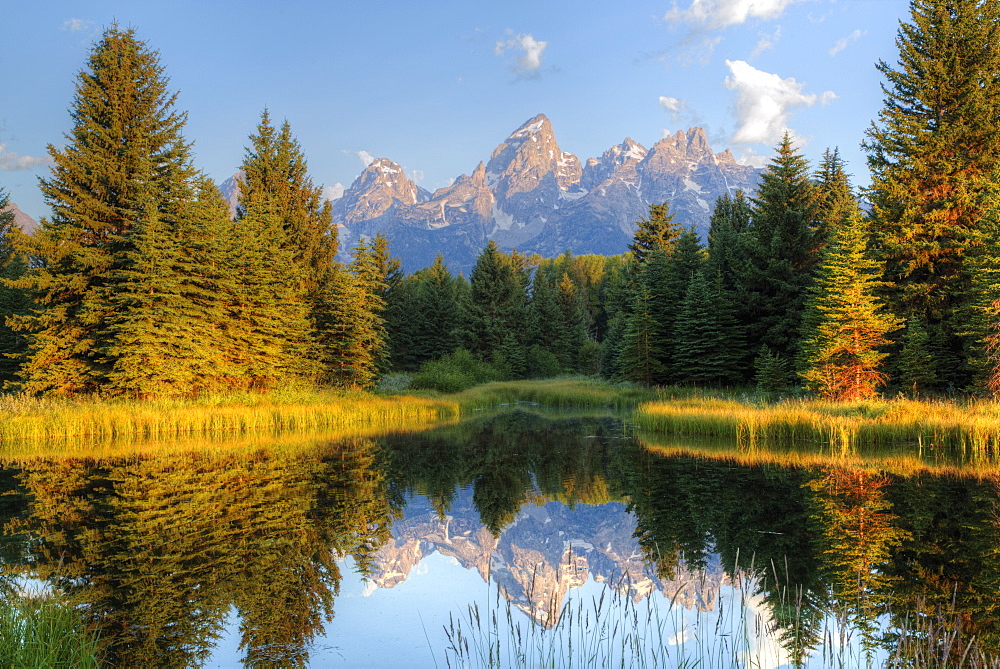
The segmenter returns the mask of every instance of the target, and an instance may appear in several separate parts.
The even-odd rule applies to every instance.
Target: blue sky
[[[46,145],[65,141],[75,78],[102,29],[114,22],[133,28],[159,54],[181,108],[190,114],[185,135],[194,142],[196,165],[219,182],[234,173],[263,107],[277,119],[288,119],[307,156],[314,181],[335,191],[350,184],[373,156],[397,161],[425,188],[433,190],[474,169],[516,127],[539,112],[550,117],[560,146],[586,160],[630,136],[648,148],[666,133],[704,126],[716,151],[729,147],[742,162],[766,160],[784,129],[791,130],[806,156],[815,162],[827,146],[839,147],[859,185],[869,182],[860,143],[882,103],[876,60],[896,61],[895,32],[909,10],[904,0],[670,0],[612,3],[587,0],[477,3],[461,2],[214,2],[113,0],[81,2],[39,0],[6,6],[4,39],[0,40],[0,78],[6,93],[0,111],[0,185],[35,219],[48,213],[37,187],[37,176],[48,174]]]

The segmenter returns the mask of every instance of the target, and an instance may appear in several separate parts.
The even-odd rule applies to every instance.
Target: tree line
[[[32,236],[13,229],[10,214],[0,218],[0,309],[3,313],[1,373],[10,387],[38,394],[113,393],[139,395],[180,395],[231,388],[266,389],[295,381],[370,388],[387,371],[419,372],[431,386],[450,374],[477,381],[583,372],[654,385],[758,386],[775,392],[797,386],[829,398],[857,400],[883,389],[917,394],[1000,390],[1000,7],[971,0],[912,0],[909,21],[899,24],[897,64],[879,63],[886,103],[863,140],[873,185],[857,194],[837,150],[828,150],[814,169],[785,134],[753,195],[734,191],[715,202],[706,243],[674,222],[667,203],[652,205],[625,255],[542,258],[486,246],[468,277],[452,275],[440,256],[432,266],[405,276],[383,237],[361,240],[342,264],[330,208],[309,176],[305,158],[287,122],[275,126],[265,110],[244,154],[239,200],[234,217],[213,182],[194,168],[180,113],[157,56],[129,30],[111,27],[96,45],[77,83],[66,147],[49,149],[55,166],[40,186],[53,213]]]

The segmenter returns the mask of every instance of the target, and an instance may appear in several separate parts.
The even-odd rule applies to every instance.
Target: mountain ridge
[[[666,136],[647,149],[629,136],[599,156],[584,161],[560,148],[551,123],[544,114],[538,114],[521,125],[496,147],[487,161],[481,161],[471,173],[458,176],[452,184],[429,193],[406,176],[401,166],[386,158],[374,159],[333,204],[334,218],[341,230],[343,253],[361,236],[386,235],[392,251],[409,271],[428,266],[439,251],[454,269],[467,270],[490,239],[504,248],[551,257],[570,249],[574,254],[595,253],[608,255],[625,252],[638,220],[647,214],[650,204],[669,202],[676,221],[706,236],[713,203],[721,194],[755,190],[762,170],[738,163],[729,148],[717,153],[711,149],[704,129],[695,127]]]

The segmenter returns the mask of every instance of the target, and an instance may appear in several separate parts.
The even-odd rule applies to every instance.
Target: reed
[[[902,399],[848,403],[795,399],[769,403],[719,397],[694,397],[643,403],[635,413],[634,420],[641,427],[652,432],[681,436],[710,436],[731,439],[743,446],[753,446],[759,443],[804,442],[828,445],[846,452],[863,445],[876,446],[907,444],[922,452],[940,449],[973,453],[1000,452],[1000,405],[996,402],[920,402]]]
[[[8,593],[0,599],[0,664],[7,667],[43,668],[56,667],[68,667],[86,669],[98,667],[98,638],[96,634],[86,629],[78,612],[49,595],[28,596],[16,593]]]
[[[778,600],[768,605],[762,593],[765,582],[781,573],[774,564],[765,569],[751,566],[749,570],[737,569],[731,585],[711,591],[704,587],[704,576],[693,578],[699,589],[697,600],[706,604],[696,610],[686,610],[673,598],[654,592],[639,601],[625,580],[604,584],[598,596],[569,598],[552,620],[534,608],[521,614],[498,585],[486,607],[470,604],[462,614],[452,614],[443,629],[448,644],[444,658],[447,667],[578,668],[632,667],[721,668],[748,669],[756,667],[805,666],[816,668],[907,667],[914,669],[994,669],[1000,666],[1000,658],[963,632],[961,613],[951,608],[894,625],[883,615],[875,633],[866,635],[851,625],[851,611],[842,604],[827,609],[818,626],[806,630],[808,615],[800,587],[772,586]],[[786,623],[778,624],[769,606],[781,606]]]
[[[458,418],[460,406],[447,400],[407,396],[386,396],[318,390],[285,390],[265,394],[240,393],[185,399],[130,400],[122,398],[40,399],[21,395],[0,397],[0,455],[16,444],[69,444],[109,440],[122,441],[163,440],[186,435],[207,435],[221,433],[268,434],[350,428],[361,430],[376,428],[390,430],[413,425],[427,425]]]

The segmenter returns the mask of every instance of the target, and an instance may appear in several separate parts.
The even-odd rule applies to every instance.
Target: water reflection
[[[589,583],[607,583],[633,602],[655,599],[703,612],[715,608],[724,589],[747,584],[768,615],[769,633],[792,663],[803,663],[822,641],[832,611],[844,617],[870,659],[894,652],[903,629],[927,648],[935,635],[951,635],[948,653],[1000,649],[999,479],[996,475],[898,471],[829,458],[780,465],[773,456],[719,451],[699,455],[686,443],[669,454],[651,452],[612,416],[543,415],[517,410],[418,434],[315,441],[303,449],[249,449],[107,459],[38,459],[0,470],[0,516],[5,528],[0,555],[7,572],[43,580],[78,604],[101,630],[113,666],[190,666],[205,662],[235,615],[241,661],[251,666],[302,666],[319,635],[375,624],[357,613],[348,619],[335,615],[341,583],[363,577],[382,589],[398,587],[434,554],[478,573],[542,630],[556,626],[570,592]],[[945,626],[922,625],[913,633],[914,621],[940,620]],[[431,645],[445,643],[436,632]]]

